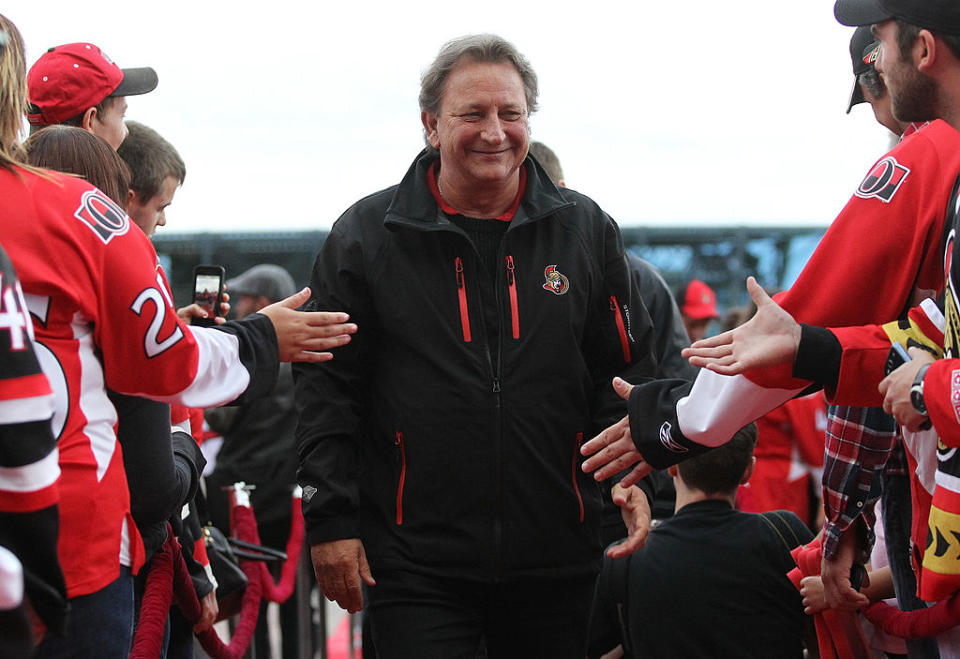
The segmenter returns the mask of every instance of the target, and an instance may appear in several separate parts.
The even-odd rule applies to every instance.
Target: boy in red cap
[[[27,114],[32,132],[48,125],[63,123],[80,127],[104,139],[116,150],[128,133],[123,121],[127,106],[125,97],[148,93],[156,87],[158,80],[156,72],[150,67],[121,69],[98,46],[88,43],[72,43],[51,48],[39,58],[30,70],[28,76],[29,109]]]
[[[702,281],[694,279],[689,282],[683,291],[681,311],[685,327],[691,342],[699,340],[706,336],[706,330],[711,320],[720,318],[716,307],[716,297],[714,292],[707,284]]]

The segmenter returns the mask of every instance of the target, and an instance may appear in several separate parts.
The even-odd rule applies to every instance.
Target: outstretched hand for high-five
[[[801,328],[791,315],[770,298],[752,276],[747,278],[747,289],[757,308],[757,313],[748,321],[735,329],[696,342],[689,348],[683,350],[682,354],[692,365],[709,369],[723,375],[736,375],[752,369],[792,363],[800,342]]]
[[[642,456],[636,448],[632,439],[628,415],[606,429],[581,447],[582,456],[591,456],[581,464],[585,473],[593,473],[595,480],[601,481],[632,467],[631,471],[620,480],[619,486],[627,488],[637,483],[651,471],[652,467],[644,461]],[[617,394],[625,400],[629,400],[633,385],[617,377],[613,379],[613,387]]]
[[[291,362],[321,362],[331,360],[334,356],[329,350],[349,343],[352,334],[357,332],[357,324],[348,323],[349,315],[342,312],[304,312],[295,310],[310,299],[310,288],[305,288],[285,299],[265,307],[258,312],[271,319],[277,334],[280,361]]]

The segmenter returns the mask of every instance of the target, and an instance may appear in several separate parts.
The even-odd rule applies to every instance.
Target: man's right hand
[[[311,556],[317,581],[321,591],[328,600],[334,601],[342,608],[351,613],[359,612],[363,606],[363,600],[360,579],[368,586],[376,586],[370,570],[362,543],[359,538],[350,538],[315,544],[311,546]]]

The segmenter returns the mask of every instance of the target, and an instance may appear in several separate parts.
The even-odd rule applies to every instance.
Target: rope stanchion
[[[855,612],[828,609],[814,615],[820,655],[822,659],[843,659],[849,657],[864,657],[869,656],[868,646]],[[822,549],[819,539],[808,544],[797,547],[790,553],[798,567],[786,575],[798,590],[801,586],[800,582],[805,576],[820,576],[822,561]]]
[[[243,595],[240,616],[233,635],[229,644],[224,644],[213,628],[197,635],[200,644],[213,659],[240,659],[246,652],[252,640],[259,615],[260,601],[262,592],[258,562],[241,560],[240,565],[249,580]],[[256,542],[256,525],[252,511],[248,505],[235,505],[231,511],[231,525],[237,538],[250,542]],[[183,572],[189,585],[189,589],[177,588],[178,601],[187,619],[193,622],[199,619],[200,606],[181,555],[180,560],[183,565]],[[189,613],[180,599],[180,595],[187,596],[187,604],[191,609]]]
[[[130,654],[130,659],[153,659],[160,656],[166,623],[172,599],[173,591],[172,587],[175,556],[183,562],[179,546],[168,525],[167,537],[161,550],[155,553],[151,559],[144,592],[141,602],[141,608]]]
[[[914,611],[902,611],[883,602],[876,602],[863,610],[865,618],[888,634],[909,640],[935,637],[960,624],[960,592],[947,599],[939,601],[931,607]]]
[[[176,601],[184,616],[193,625],[201,618],[201,606],[178,541],[168,526],[168,536],[162,550],[152,558],[140,615],[130,657],[134,659],[151,659],[160,655],[166,622],[172,601]],[[300,548],[304,541],[303,521],[299,505],[301,499],[297,495],[292,502],[294,512],[287,554],[280,583],[275,584],[262,562],[242,559],[239,565],[249,580],[243,594],[239,619],[229,645],[224,643],[213,628],[196,635],[200,643],[211,659],[240,659],[248,650],[259,618],[260,602],[266,586],[270,601],[283,602],[292,594]],[[240,486],[231,498],[231,526],[234,536],[239,540],[256,545],[260,544],[255,518],[245,491]]]
[[[291,528],[286,547],[286,559],[281,570],[281,576],[279,582],[275,582],[265,564],[260,563],[260,577],[264,599],[270,602],[283,603],[292,595],[296,584],[296,575],[305,534],[301,505],[302,491],[299,485],[295,490],[291,499]],[[254,541],[259,544],[259,537]]]

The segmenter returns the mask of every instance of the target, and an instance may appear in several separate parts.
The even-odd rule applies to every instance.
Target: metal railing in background
[[[780,227],[746,227],[684,226],[680,227],[624,227],[622,233],[626,248],[655,265],[675,292],[691,278],[702,279],[716,291],[718,304],[721,309],[744,304],[748,301],[744,285],[747,275],[755,275],[763,286],[772,289],[783,289],[790,286],[823,235],[825,227],[784,226]],[[171,283],[178,306],[189,300],[193,266],[201,263],[224,265],[228,279],[259,263],[273,263],[286,267],[298,285],[307,285],[317,253],[327,235],[327,231],[291,231],[285,232],[173,234],[161,232],[154,237],[154,243]]]

